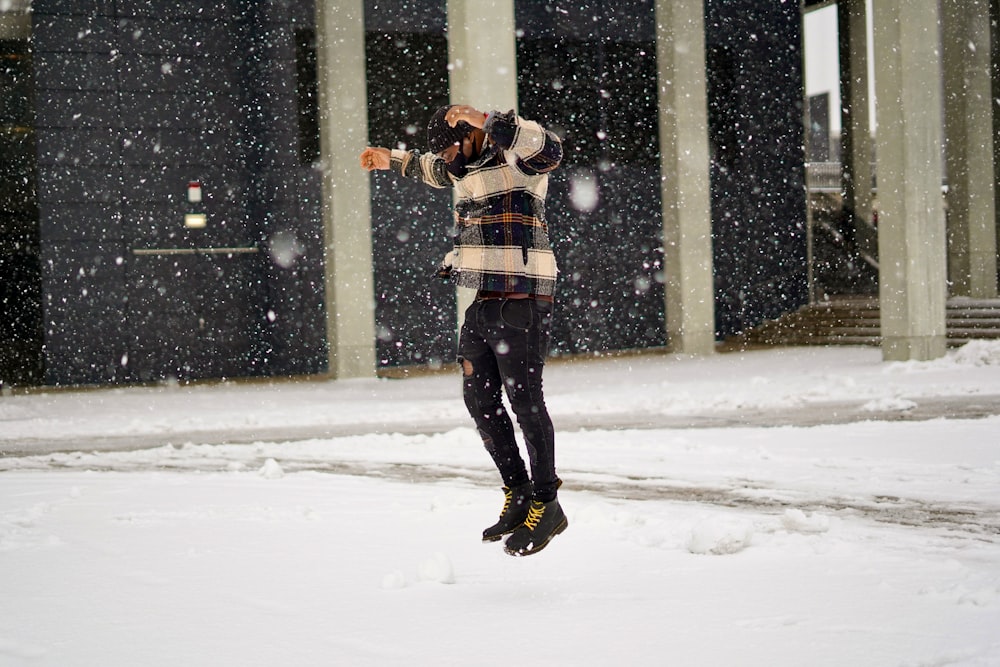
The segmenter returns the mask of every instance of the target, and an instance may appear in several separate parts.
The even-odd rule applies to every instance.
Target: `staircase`
[[[881,341],[879,303],[877,297],[859,296],[840,296],[822,302],[805,306],[776,320],[764,322],[732,342],[743,346],[764,345],[879,345]],[[974,299],[962,297],[948,298],[946,314],[947,344],[955,348],[972,340],[992,339],[1000,341],[1000,299]]]

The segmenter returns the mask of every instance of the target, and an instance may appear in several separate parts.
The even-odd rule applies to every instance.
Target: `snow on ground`
[[[877,348],[800,348],[721,354],[707,360],[644,355],[550,364],[546,372],[546,389],[552,418],[570,425],[581,417],[596,418],[627,413],[659,416],[732,413],[753,410],[785,410],[850,401],[869,411],[903,411],[924,397],[1000,395],[1000,349],[995,342],[975,342],[950,353],[946,359],[917,363],[882,363]],[[92,391],[46,391],[0,399],[0,449],[37,440],[71,442],[87,438],[176,434],[196,441],[200,432],[218,437],[228,431],[312,430],[347,426],[363,430],[383,429],[388,425],[412,429],[467,426],[469,418],[460,399],[460,387],[453,373],[405,380],[272,381],[138,387]]]
[[[385,380],[230,383],[88,391],[49,391],[0,397],[0,451],[56,442],[61,450],[0,457],[0,665],[506,665],[517,662],[557,665],[1000,665],[1000,417],[898,421],[887,419],[943,397],[969,402],[1000,394],[1000,344],[984,343],[963,347],[934,362],[885,364],[876,350],[859,348],[770,350],[718,355],[707,360],[651,355],[551,365],[545,379],[558,431],[558,459],[569,529],[537,556],[513,559],[478,537],[501,508],[496,476],[467,419],[452,375]],[[704,428],[617,428],[617,416],[705,414],[828,408],[848,401],[865,420],[807,426]],[[352,435],[220,444],[195,436],[258,428],[301,428],[303,420],[313,427],[350,425]],[[80,436],[134,438],[141,450],[72,451]],[[426,432],[392,432],[393,425],[420,423]],[[584,416],[602,414],[598,427],[579,428]]]

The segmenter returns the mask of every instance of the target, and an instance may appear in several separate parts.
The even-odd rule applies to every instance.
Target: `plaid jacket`
[[[488,136],[482,155],[467,166],[467,172],[461,179],[450,174],[444,161],[434,154],[395,149],[391,151],[391,168],[401,174],[437,188],[454,187],[457,194],[455,250],[450,256],[458,285],[479,290],[525,293],[550,296],[554,294],[557,266],[550,244],[544,210],[548,184],[548,173],[558,166],[563,156],[560,139],[537,123],[520,118],[511,111],[507,113],[492,112],[483,128]]]

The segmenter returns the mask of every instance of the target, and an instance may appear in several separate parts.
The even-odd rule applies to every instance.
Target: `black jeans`
[[[525,464],[519,452],[511,419],[503,405],[501,387],[505,390],[524,438],[529,458],[535,498],[546,502],[555,498],[558,483],[554,459],[554,429],[545,404],[542,386],[542,373],[549,346],[553,306],[550,302],[534,299],[488,299],[475,301],[466,311],[459,342],[459,358],[463,367],[463,398],[487,449],[507,486],[514,487],[529,481]]]

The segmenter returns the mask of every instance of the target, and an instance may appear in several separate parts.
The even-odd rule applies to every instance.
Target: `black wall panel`
[[[112,63],[118,40],[111,3],[94,3],[88,12],[45,1],[33,4],[32,35],[34,53],[41,65],[36,77],[36,90],[39,174],[38,179],[39,226],[41,242],[45,368],[45,382],[53,384],[124,380],[128,375],[126,338],[124,329],[127,295],[123,288],[126,253],[121,240],[122,173],[114,143],[118,142],[121,125],[116,78]],[[114,142],[105,148],[99,145],[104,138]]]
[[[122,158],[121,141],[122,131],[115,127],[81,128],[56,128],[38,128],[37,133],[38,163],[45,165],[77,166],[108,165],[118,165]]]
[[[263,279],[267,289],[262,329],[266,346],[266,364],[281,373],[312,373],[326,370],[326,355],[323,257],[324,244],[321,202],[322,184],[318,161],[302,160],[298,149],[303,140],[299,123],[298,71],[304,64],[296,56],[315,59],[312,53],[296,51],[295,31],[315,34],[313,2],[278,0],[268,2],[240,2],[244,25],[232,52],[243,61],[244,118],[241,145],[249,176],[246,203],[249,228],[257,230],[262,255]],[[307,102],[317,104],[315,97]]]
[[[123,289],[125,265],[120,243],[116,241],[75,241],[50,242],[42,244],[43,302],[45,337],[46,374],[48,383],[80,383],[121,381],[129,378],[127,338],[123,327],[127,297]]]
[[[167,368],[181,378],[202,377],[226,377],[251,375],[262,359],[266,343],[260,331],[264,321],[255,315],[260,311],[258,258],[252,255],[220,256],[205,255],[151,256],[139,255],[130,262],[129,281],[131,289],[130,320],[132,334],[131,349],[147,357],[144,361],[132,360],[141,380],[162,379]],[[178,336],[178,331],[189,332],[187,336]]]
[[[37,124],[40,129],[111,128],[120,126],[120,118],[117,92],[112,90],[101,90],[39,89],[36,94],[37,106]],[[39,79],[40,86],[45,80]]]
[[[32,39],[35,50],[39,53],[53,54],[64,53],[97,53],[110,55],[118,46],[118,32],[110,3],[99,3],[107,6],[77,13],[72,10],[54,9],[50,11],[48,4],[77,4],[75,3],[56,3],[34,2],[32,9]]]
[[[376,358],[380,367],[452,361],[455,357],[457,319],[453,284],[436,278],[436,269],[452,245],[453,224],[451,191],[434,189],[389,173],[372,174],[372,216],[377,335]],[[365,17],[370,145],[426,149],[426,124],[435,109],[448,103],[447,46],[445,31],[446,7],[444,0],[424,3],[387,2],[367,0]]]
[[[71,16],[77,15],[87,17],[98,16],[103,17],[114,16],[115,7],[119,0],[32,0],[32,12],[37,15],[48,15]]]
[[[117,201],[121,195],[121,180],[120,171],[110,166],[71,167],[59,165],[43,170],[40,175],[38,187],[39,198],[43,201],[76,202],[86,201],[104,203]]]
[[[116,55],[111,53],[65,53],[40,51],[35,59],[36,70],[39,79],[52,89],[69,90],[115,90],[118,75]]]
[[[39,215],[40,237],[42,244],[55,242],[78,241],[86,241],[121,238],[122,233],[122,209],[119,201],[109,202],[67,202],[51,201],[39,203]]]
[[[202,2],[175,0],[60,1],[38,0],[33,4],[33,40],[39,63],[36,91],[38,106],[39,211],[45,317],[46,383],[89,383],[322,371],[326,364],[323,294],[321,183],[312,162],[300,162],[295,29],[313,30],[314,4],[309,0]],[[185,213],[204,213],[208,224],[201,229],[184,226]],[[188,183],[201,184],[202,202],[188,202]]]
[[[373,246],[376,250],[375,269],[375,286],[378,365],[385,366],[448,362],[455,359],[457,322],[454,284],[437,278],[436,270],[446,253],[451,250],[453,222],[450,211],[451,199],[449,190],[439,191],[386,173],[375,176],[372,207],[373,229]]]
[[[808,302],[805,214],[802,44],[800,8],[794,3],[761,3],[754,0],[708,0],[706,7],[706,39],[708,78],[713,232],[716,291],[717,335],[733,335]]]
[[[566,13],[552,3],[516,2],[519,104],[521,113],[555,131],[563,141],[565,154],[562,166],[551,176],[547,212],[550,231],[560,268],[553,335],[554,353],[594,352],[659,346],[665,343],[658,141],[655,42],[655,20],[652,1],[613,2],[590,0]]]
[[[163,19],[188,19],[195,17],[201,20],[225,20],[239,14],[241,10],[249,0],[241,2],[226,1],[207,3],[202,0],[114,0],[118,15],[124,17],[145,17]],[[290,3],[286,2],[264,2],[269,5],[274,4],[284,8]],[[90,0],[98,2],[102,0]]]

